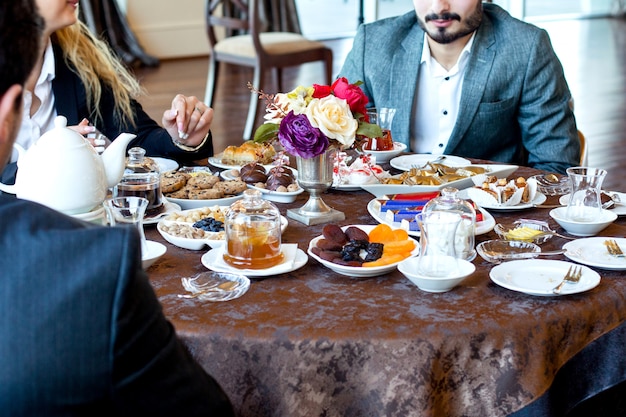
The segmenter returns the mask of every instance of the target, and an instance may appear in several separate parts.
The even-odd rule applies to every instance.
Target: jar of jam
[[[225,214],[225,229],[226,247],[223,258],[228,265],[240,269],[263,269],[270,268],[279,264],[283,261],[284,256],[281,251],[281,218],[280,213],[276,206],[263,198],[259,190],[249,189],[243,192],[243,199],[237,201],[228,208]]]
[[[126,160],[126,167],[122,178],[118,184],[113,188],[113,197],[119,197],[132,196],[146,198],[148,201],[148,206],[146,210],[146,215],[154,215],[159,213],[163,209],[159,166],[154,160],[145,156],[146,151],[140,147],[133,147],[128,152],[128,156]]]

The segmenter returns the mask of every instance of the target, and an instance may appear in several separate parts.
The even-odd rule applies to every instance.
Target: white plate
[[[409,171],[414,167],[420,167],[425,166],[428,162],[433,161],[440,157],[442,155],[426,154],[412,154],[410,155],[405,155],[396,157],[390,160],[391,166],[402,171]],[[472,165],[470,160],[456,156],[449,155],[445,155],[446,157],[442,164],[451,167],[462,167]]]
[[[614,192],[610,192],[615,194],[620,197],[621,202],[617,203],[611,208],[609,210],[613,212],[619,216],[622,216],[626,215],[626,193]],[[559,203],[563,205],[567,205],[569,201],[569,194],[562,195],[559,200]]]
[[[244,165],[235,165],[222,163],[221,157],[223,153],[221,153],[209,158],[208,159],[208,163],[216,167],[224,169],[239,169],[239,168]],[[267,169],[269,169],[275,165],[273,164],[263,164],[263,166]]]
[[[249,188],[253,189],[258,190],[262,193],[262,198],[271,201],[283,203],[289,203],[295,201],[298,195],[305,191],[301,188],[295,191],[286,192],[282,192],[274,191],[259,187],[257,187],[251,184],[247,184]],[[232,180],[239,179],[239,169],[231,169],[220,172],[220,176],[225,180]],[[297,172],[294,168],[287,167],[293,171],[295,177],[297,178]]]
[[[318,236],[310,241],[308,250],[308,254],[316,260],[328,268],[340,274],[352,277],[370,277],[379,276],[395,270],[401,261],[387,265],[374,267],[355,267],[336,264],[325,260],[314,254],[311,249],[316,246],[318,241],[324,237],[322,236]],[[354,225],[357,227],[368,233],[376,226],[368,225]],[[412,252],[412,256],[417,256],[419,253],[419,244],[416,242],[415,248]],[[342,231],[351,226],[342,226]]]
[[[528,203],[522,203],[512,206],[508,206],[497,204],[493,205],[487,204],[481,204],[480,207],[490,210],[496,210],[507,211],[522,210],[532,208],[536,205],[543,204],[547,198],[543,193],[537,192],[534,199]],[[459,197],[466,199],[468,199],[467,190],[463,190],[459,192]]]
[[[168,200],[180,206],[183,210],[215,206],[215,205],[224,206],[229,206],[236,201],[244,197],[241,194],[239,195],[217,199],[207,199],[203,200],[183,199],[168,197],[167,196]]]
[[[490,169],[488,173],[465,178],[439,185],[424,185],[382,184],[378,183],[361,185],[361,188],[369,192],[379,198],[384,195],[434,191],[440,190],[447,187],[453,187],[459,190],[474,186],[477,182],[481,183],[485,175],[492,175],[501,178],[507,177],[517,170],[519,166],[513,165],[489,164],[475,164],[472,166],[483,167]],[[462,166],[470,165],[469,163]]]
[[[146,240],[147,253],[142,254],[142,266],[144,270],[148,269],[151,266],[166,253],[167,249],[166,246],[159,242]]]
[[[281,244],[281,250],[284,255],[284,261],[280,264],[270,268],[264,269],[239,269],[229,266],[223,259],[224,247],[211,250],[203,255],[201,259],[202,264],[209,269],[218,272],[229,272],[242,274],[248,277],[266,277],[294,271],[300,268],[306,264],[308,260],[306,253],[299,249],[296,244]]]
[[[503,263],[492,268],[490,272],[490,277],[493,282],[505,288],[531,295],[548,296],[557,296],[580,293],[595,288],[600,282],[600,275],[588,267],[582,266],[582,275],[580,281],[576,283],[566,283],[559,294],[554,294],[552,290],[559,284],[571,266],[576,265],[569,262],[554,260],[517,260]]]
[[[375,157],[376,164],[380,164],[389,162],[390,160],[406,150],[407,145],[398,142],[394,142],[394,149],[386,151],[375,151],[367,150],[363,149],[363,153],[371,155]]]
[[[174,171],[178,169],[179,165],[176,161],[169,159],[158,157],[151,157],[149,158],[153,160],[158,164],[160,173],[162,173],[170,171]]]
[[[626,257],[616,257],[609,254],[603,242],[609,238],[605,237],[593,237],[589,238],[582,238],[568,242],[562,247],[568,251],[564,255],[573,261],[594,267],[610,270],[626,270]],[[625,253],[626,251],[626,238],[611,238],[615,240]]]
[[[189,250],[200,250],[208,246],[211,248],[219,248],[223,246],[226,240],[219,238],[217,231],[215,234],[216,238],[189,238],[173,235],[164,231],[163,226],[169,223],[178,223],[191,224],[193,223],[179,222],[174,222],[163,219],[157,224],[157,230],[165,240],[174,245]],[[288,220],[283,216],[281,216],[281,232],[284,232],[288,225]]]
[[[380,210],[380,204],[378,199],[373,199],[367,204],[367,209],[371,216],[378,222],[387,224],[393,228],[401,228],[401,222],[390,222],[385,219],[384,215],[381,215]],[[495,226],[496,222],[493,216],[488,211],[479,208],[483,216],[483,221],[476,223],[476,230],[475,235],[481,235],[490,232]],[[420,231],[408,231],[409,235],[419,237],[420,235]]]
[[[161,218],[165,217],[170,214],[182,209],[178,204],[170,202],[164,197],[162,197],[162,203],[164,207],[164,210],[154,216],[146,216],[143,220],[143,224],[146,225],[157,224]]]

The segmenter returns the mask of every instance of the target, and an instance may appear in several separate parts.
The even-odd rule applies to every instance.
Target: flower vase
[[[328,206],[320,196],[333,184],[333,168],[335,149],[329,148],[322,154],[312,158],[303,158],[296,155],[296,160],[298,173],[297,177],[299,185],[309,193],[309,198],[305,205],[297,209],[288,209],[287,216],[307,225],[312,225],[344,220],[345,216],[343,212],[334,209]]]

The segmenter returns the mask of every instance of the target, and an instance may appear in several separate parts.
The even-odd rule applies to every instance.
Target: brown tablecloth
[[[501,288],[489,280],[490,265],[479,257],[475,258],[476,272],[451,292],[434,294],[421,291],[397,271],[375,278],[352,278],[332,272],[312,259],[298,271],[253,281],[248,292],[240,298],[222,304],[176,298],[182,292],[181,279],[206,270],[199,260],[205,251],[189,251],[167,244],[168,252],[148,271],[166,314],[194,356],[225,389],[240,416],[260,417],[265,416],[504,416],[522,408],[546,392],[559,368],[595,339],[622,324],[626,317],[626,282],[623,271],[596,270],[603,276],[599,286],[585,293],[559,297],[536,297]],[[365,208],[373,196],[363,191],[347,192],[331,191],[323,196],[326,202],[347,215],[341,224],[376,224]],[[322,225],[307,227],[291,219],[282,242],[297,243],[305,252],[310,239],[321,234]],[[533,209],[520,212],[492,212],[498,222],[523,218],[549,219],[548,209]],[[625,220],[620,219],[601,234],[622,237],[626,234]],[[277,204],[284,215],[287,209],[302,206],[308,197],[304,192],[295,203]],[[154,228],[147,228],[148,239],[165,242]],[[562,245],[565,241],[554,237],[543,250]],[[493,231],[477,237],[478,241],[497,238]],[[528,176],[536,172],[522,167],[515,175]]]

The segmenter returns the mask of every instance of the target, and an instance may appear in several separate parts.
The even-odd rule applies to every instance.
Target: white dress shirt
[[[57,115],[54,95],[52,89],[52,81],[55,77],[55,59],[51,43],[49,41],[44,54],[44,59],[42,69],[34,90],[34,95],[38,97],[41,103],[39,108],[31,117],[30,113],[33,100],[33,95],[30,91],[24,90],[23,99],[23,109],[22,122],[15,142],[27,149],[35,143],[41,136],[41,135],[54,127],[54,120]],[[16,159],[15,151],[12,157]]]
[[[432,56],[425,33],[416,95],[414,100],[411,130],[411,150],[418,153],[443,154],[455,124],[459,111],[461,94],[465,70],[472,48],[474,33],[461,52],[456,63],[450,70],[445,70]]]

